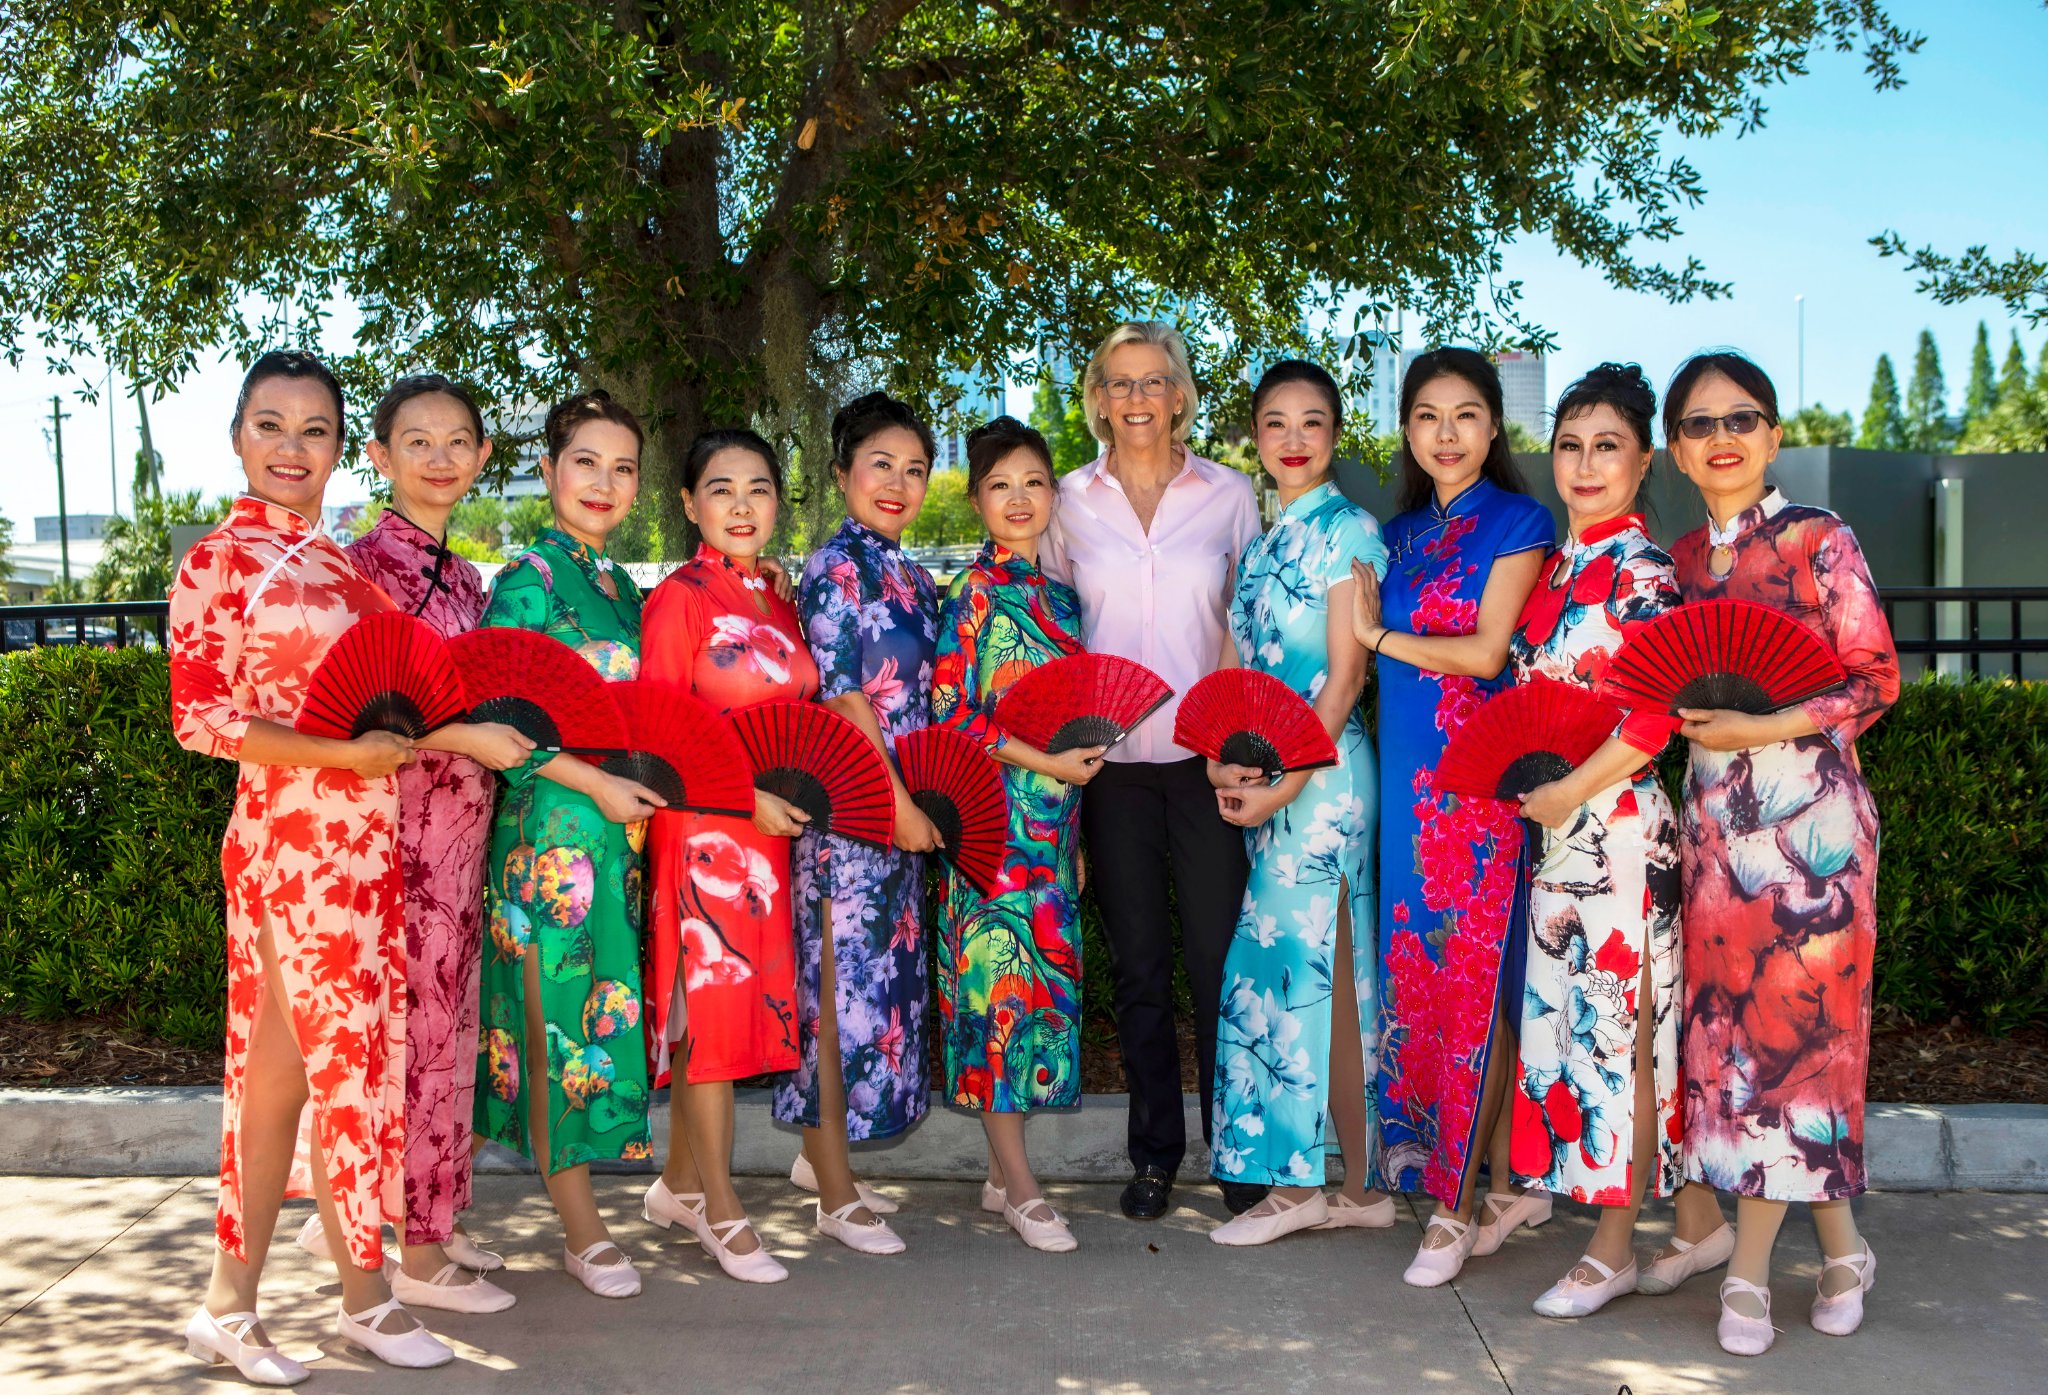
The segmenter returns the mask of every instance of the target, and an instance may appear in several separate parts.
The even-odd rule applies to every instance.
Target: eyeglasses
[[[1102,387],[1111,399],[1125,399],[1135,394],[1144,397],[1163,397],[1171,385],[1170,379],[1160,375],[1151,375],[1141,379],[1119,378],[1106,380]]]
[[[1754,410],[1741,410],[1720,417],[1697,415],[1682,418],[1677,425],[1686,438],[1696,440],[1708,439],[1723,427],[1734,435],[1747,435],[1757,430],[1764,420],[1764,413]]]

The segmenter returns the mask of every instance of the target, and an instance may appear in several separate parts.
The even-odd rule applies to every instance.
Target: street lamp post
[[[1804,321],[1804,308],[1805,296],[1801,294],[1795,296],[1797,319],[1797,395],[1799,410],[1803,412],[1805,406],[1804,379],[1804,350],[1805,344]]]

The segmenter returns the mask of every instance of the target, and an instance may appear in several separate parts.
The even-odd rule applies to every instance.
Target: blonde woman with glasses
[[[1101,456],[1061,480],[1060,503],[1046,536],[1044,571],[1079,592],[1084,646],[1145,663],[1180,694],[1221,665],[1237,559],[1261,530],[1251,479],[1192,452],[1186,443],[1200,401],[1182,337],[1170,324],[1152,321],[1120,324],[1089,361],[1083,385],[1090,429],[1104,447]],[[1173,933],[1169,902],[1178,905],[1184,958],[1193,998],[1203,1125],[1207,1136],[1223,964],[1245,887],[1248,863],[1241,831],[1222,821],[1202,757],[1172,743],[1175,703],[1171,701],[1111,751],[1083,797],[1081,819],[1112,957],[1119,1036],[1130,1103],[1128,1147],[1135,1174],[1120,1198],[1124,1215],[1137,1220],[1165,1215],[1186,1144],[1179,1055],[1172,1003]],[[1233,1213],[1257,1204],[1265,1188],[1231,1183],[1223,1189]]]

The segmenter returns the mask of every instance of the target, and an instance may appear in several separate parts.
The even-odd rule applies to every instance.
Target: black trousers
[[[1169,911],[1169,875],[1180,922],[1182,952],[1192,991],[1204,1138],[1208,1137],[1224,961],[1240,911],[1249,868],[1243,832],[1221,820],[1202,758],[1166,763],[1106,763],[1085,789],[1080,818],[1112,960],[1116,1017],[1129,1096],[1128,1147],[1134,1167],[1156,1165],[1174,1176],[1186,1149],[1180,1060],[1173,1014],[1173,923]]]

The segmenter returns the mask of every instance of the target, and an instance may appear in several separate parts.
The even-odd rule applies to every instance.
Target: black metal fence
[[[2048,586],[2038,587],[1889,588],[1880,596],[1908,677],[1932,667],[1947,671],[2048,680]],[[168,602],[159,600],[0,607],[0,652],[48,644],[91,644],[103,647],[162,646],[166,641]],[[930,559],[936,562],[964,562],[949,555]]]
[[[93,645],[107,649],[135,645],[161,648],[167,641],[168,600],[146,601],[98,602],[18,606],[0,606],[0,653],[43,645]]]
[[[1931,668],[1944,672],[2008,676],[2035,680],[2048,679],[2048,587],[1920,587],[1883,589],[1880,594],[1905,674],[1910,677]]]

